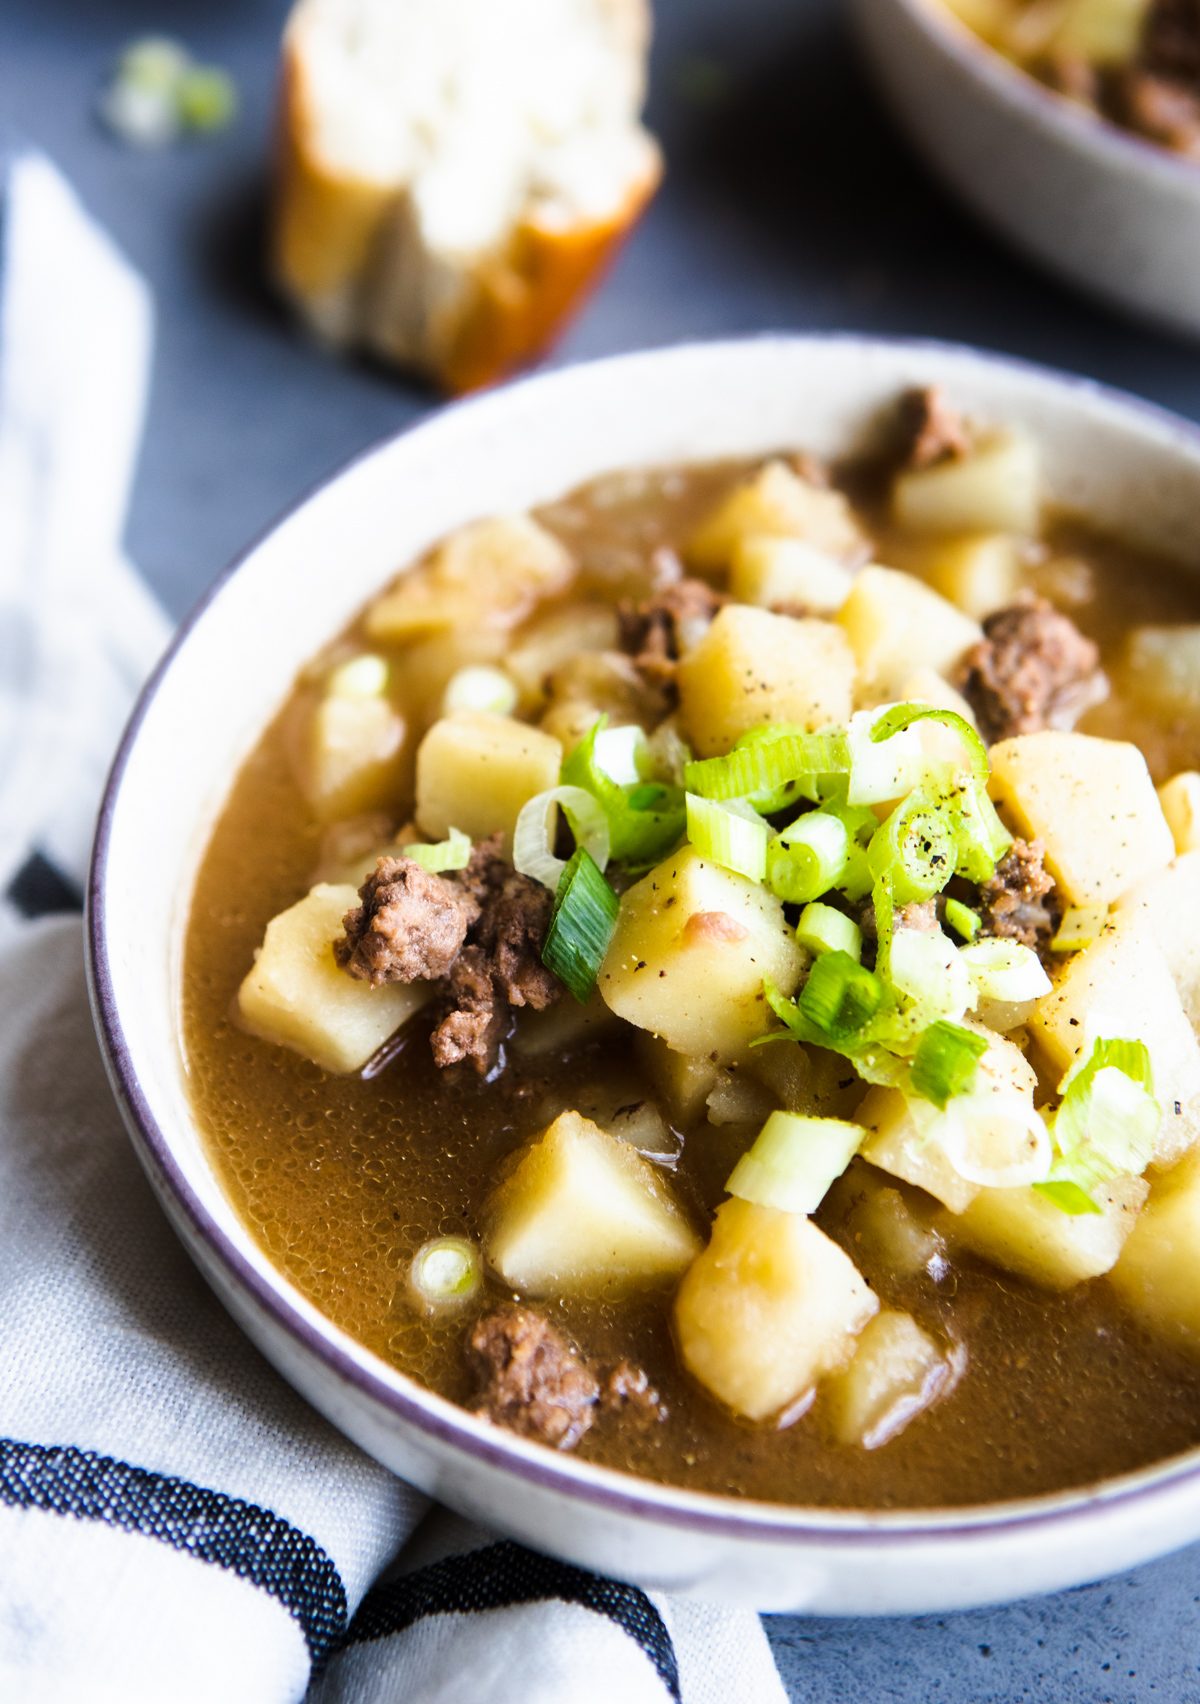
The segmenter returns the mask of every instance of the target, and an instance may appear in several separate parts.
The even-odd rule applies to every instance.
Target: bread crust
[[[661,181],[661,155],[649,139],[640,169],[617,213],[602,221],[552,229],[531,217],[520,219],[498,247],[449,278],[437,257],[422,254],[412,218],[406,220],[407,192],[332,168],[320,155],[318,126],[306,74],[302,20],[297,13],[285,34],[277,115],[270,262],[275,281],[320,338],[339,346],[362,346],[401,366],[416,368],[453,395],[485,387],[542,354],[599,280]],[[430,272],[429,304],[407,314],[402,329],[378,309],[401,269],[424,268]],[[642,54],[646,42],[645,11],[639,0],[611,0],[630,47]]]

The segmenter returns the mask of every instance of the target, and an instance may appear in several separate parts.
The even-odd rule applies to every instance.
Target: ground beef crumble
[[[1031,598],[990,615],[983,624],[984,637],[964,656],[955,681],[974,710],[984,739],[990,744],[1015,735],[1033,733],[1051,727],[1070,727],[1082,710],[1106,695],[1107,683],[1099,668],[1099,650],[1071,622],[1044,599]]]
[[[900,400],[900,419],[905,445],[905,464],[912,469],[921,469],[942,461],[966,455],[970,448],[970,441],[963,419],[950,404],[939,386],[910,389]]]
[[[1056,915],[1046,901],[1055,884],[1043,866],[1044,843],[1038,838],[1030,843],[1018,838],[996,865],[995,874],[980,886],[982,935],[1013,939],[1021,944],[1044,952],[1056,928]]]
[[[333,944],[337,963],[353,976],[377,986],[384,983],[439,979],[448,973],[465,940],[469,925],[479,917],[480,907],[466,889],[429,873],[412,859],[384,856],[359,890],[360,906],[348,912],[343,921],[346,936]]]
[[[539,1312],[518,1305],[507,1305],[477,1320],[466,1347],[467,1361],[479,1384],[472,1411],[512,1431],[560,1449],[572,1449],[589,1430],[598,1413],[618,1415],[626,1419],[661,1422],[668,1414],[643,1369],[625,1359],[600,1377]]]
[[[632,657],[645,678],[654,685],[671,688],[679,659],[685,650],[695,644],[727,599],[703,581],[695,578],[684,578],[660,588],[651,599],[635,603],[630,600],[623,601],[618,610],[620,641],[623,650]]]

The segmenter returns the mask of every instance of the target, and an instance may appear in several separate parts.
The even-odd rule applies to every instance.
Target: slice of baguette
[[[645,0],[298,0],[284,33],[273,251],[275,277],[313,329],[333,345],[364,347],[398,364],[419,369],[452,393],[478,388],[534,356],[548,344],[652,195],[661,176],[660,150],[639,122],[651,18]]]

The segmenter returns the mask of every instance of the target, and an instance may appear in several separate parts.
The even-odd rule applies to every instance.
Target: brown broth
[[[462,1348],[471,1320],[428,1321],[406,1301],[404,1274],[413,1252],[431,1236],[475,1231],[497,1164],[565,1105],[579,1106],[602,1073],[637,1070],[624,1041],[537,1059],[514,1057],[498,1082],[483,1086],[468,1068],[433,1069],[424,1018],[413,1020],[396,1060],[372,1079],[331,1077],[299,1056],[241,1033],[231,1017],[235,995],[270,918],[303,896],[312,881],[320,836],[288,769],[285,708],[238,775],[198,875],[184,954],[183,1032],[193,1105],[218,1173],[238,1212],[276,1266],[336,1324],[391,1364],[453,1400],[469,1396]],[[821,1403],[785,1431],[741,1425],[725,1414],[680,1372],[669,1334],[669,1293],[618,1302],[601,1296],[544,1307],[586,1354],[605,1362],[628,1356],[642,1363],[670,1409],[664,1424],[635,1427],[602,1418],[579,1446],[580,1456],[659,1481],[787,1503],[862,1508],[958,1506],[1053,1491],[1136,1468],[1200,1443],[1200,1368],[1149,1341],[1119,1314],[1103,1279],[1051,1297],[981,1264],[957,1263],[943,1282],[865,1270],[885,1304],[904,1308],[941,1341],[967,1344],[969,1367],[956,1392],[876,1451],[830,1443]],[[654,549],[675,543],[743,469],[733,464],[608,478],[540,512],[583,564],[571,596],[615,599],[644,589]],[[1186,575],[1060,517],[1046,530],[1046,558],[1029,566],[1028,581],[1061,604],[1098,643],[1115,674],[1130,622],[1200,620],[1200,587]],[[1137,739],[1158,778],[1200,760],[1200,725],[1163,726],[1141,707],[1117,697],[1085,719],[1088,731]],[[752,1131],[703,1123],[690,1133],[676,1181],[702,1223]],[[876,528],[880,557],[904,567],[902,544]],[[848,1236],[831,1208],[817,1218],[832,1236]],[[476,1312],[502,1297],[492,1284]]]

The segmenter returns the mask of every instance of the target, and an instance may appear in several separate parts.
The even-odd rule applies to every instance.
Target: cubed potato
[[[837,1442],[874,1450],[897,1436],[916,1416],[930,1407],[955,1383],[955,1371],[949,1359],[908,1313],[886,1310],[877,1314],[862,1330],[851,1365],[829,1380],[826,1390],[827,1411]]]
[[[1169,1172],[1153,1175],[1149,1196],[1108,1278],[1126,1307],[1156,1335],[1196,1355],[1200,1355],[1200,1150],[1194,1150]]]
[[[1054,988],[1041,999],[1028,1027],[1034,1043],[1060,1079],[1079,1056],[1089,1051],[1097,1035],[1143,1041],[1150,1055],[1155,1097],[1164,1113],[1154,1147],[1154,1163],[1170,1166],[1200,1135],[1200,1045],[1186,1015],[1168,964],[1143,917],[1127,913],[1090,946],[1073,956],[1054,974]]]
[[[944,535],[967,532],[1001,532],[1030,535],[1037,532],[1040,506],[1038,449],[1031,439],[1017,431],[997,430],[982,436],[968,456],[901,473],[894,482],[892,498],[895,520],[911,531]]]
[[[729,593],[735,601],[766,608],[785,606],[816,616],[833,616],[841,607],[853,586],[854,574],[836,558],[799,539],[753,535],[740,538],[734,548],[730,563]]]
[[[444,691],[454,675],[464,668],[479,666],[501,666],[507,641],[504,631],[496,628],[463,626],[436,633],[407,645],[396,664],[395,673],[408,715],[414,726],[424,729],[437,719]]]
[[[722,1404],[752,1420],[764,1420],[801,1402],[821,1377],[848,1364],[858,1335],[880,1306],[846,1254],[805,1217],[732,1199],[718,1208],[709,1246],[687,1271],[673,1308],[676,1338],[684,1365]]]
[[[921,566],[930,585],[976,622],[1013,603],[1021,586],[1021,566],[1014,540],[1006,533],[975,533],[947,540],[931,549]]]
[[[296,701],[290,716],[288,747],[296,782],[317,818],[324,823],[378,809],[393,802],[402,786],[406,725],[387,697],[377,693],[359,697],[328,693],[316,699],[305,693]]]
[[[711,862],[689,844],[622,895],[616,929],[597,981],[608,1006],[630,1023],[659,1035],[676,1051],[726,1064],[775,1022],[762,988],[766,976],[788,995],[795,989],[804,960],[778,900],[763,886]]]
[[[761,1081],[734,1066],[719,1069],[712,1089],[706,1100],[708,1122],[718,1126],[737,1124],[761,1126],[779,1106],[778,1097]]]
[[[1150,1188],[1142,1178],[1124,1176],[1113,1179],[1093,1193],[1101,1214],[1068,1215],[1031,1186],[1009,1189],[982,1189],[962,1215],[943,1219],[941,1227],[951,1244],[966,1247],[1002,1268],[1049,1290],[1064,1290],[1108,1272],[1115,1265]]]
[[[1179,855],[1170,865],[1139,883],[1118,901],[1115,917],[1140,916],[1162,951],[1193,1029],[1200,1029],[1200,850]]]
[[[1139,49],[1148,0],[1067,0],[1067,5],[1047,45],[1049,51],[1097,66],[1120,68],[1132,60]]]
[[[648,682],[630,656],[614,651],[576,653],[551,671],[546,681],[552,710],[564,704],[579,703],[596,707],[596,714],[607,713],[610,726],[637,723],[646,727],[653,726],[662,716],[664,703],[661,691]]]
[[[814,730],[831,723],[844,724],[850,717],[855,674],[854,656],[838,626],[819,620],[796,620],[737,603],[722,609],[704,636],[678,668],[676,677],[680,696],[680,723],[685,736],[702,758],[726,753],[748,729],[770,722],[786,722]]]
[[[527,515],[516,515],[475,522],[459,530],[437,547],[429,561],[406,573],[368,609],[366,624],[371,639],[397,644],[451,627],[489,625],[509,629],[527,618],[538,599],[562,592],[576,572],[572,556],[555,536]]]
[[[484,1253],[490,1265],[508,1287],[530,1296],[605,1294],[674,1277],[696,1258],[701,1240],[673,1198],[660,1172],[625,1143],[572,1110],[562,1114],[526,1151],[486,1203]]]
[[[934,1227],[933,1218],[938,1209],[934,1201],[912,1189],[898,1190],[888,1175],[856,1156],[842,1176],[834,1182],[819,1209],[822,1225],[852,1256],[874,1289],[923,1272],[939,1272],[946,1241]]]
[[[1200,850],[1200,772],[1186,771],[1174,776],[1157,789],[1160,804],[1173,837],[1177,855]]]
[[[267,925],[264,941],[237,995],[241,1024],[257,1036],[302,1054],[330,1073],[347,1074],[360,1070],[382,1044],[428,1000],[432,989],[428,983],[372,985],[354,978],[336,966],[331,943],[343,935],[343,915],[358,904],[358,894],[352,886],[322,884]]]
[[[1075,733],[1049,730],[1004,740],[991,748],[991,795],[1008,828],[1029,841],[1040,835],[1045,845],[1045,864],[1071,907],[1109,905],[1143,877],[1165,867],[1174,856],[1174,844],[1142,754],[1134,744]]]
[[[416,818],[419,828],[434,841],[443,839],[453,825],[476,842],[500,830],[506,854],[511,850],[512,834],[521,808],[531,797],[558,784],[563,749],[556,738],[516,720],[484,712],[459,712],[435,722],[417,751]]]
[[[856,702],[867,706],[899,698],[901,685],[918,669],[929,668],[940,674],[949,673],[965,652],[981,638],[981,628],[937,592],[908,573],[870,564],[856,576],[855,585],[837,617],[854,653],[858,672]]]
[[[574,1047],[599,1040],[619,1027],[619,1021],[600,996],[596,989],[583,1006],[578,1001],[562,999],[540,1011],[526,1005],[516,1013],[516,1028],[509,1049],[520,1056],[534,1058],[563,1053]]]
[[[867,542],[845,497],[839,492],[814,486],[779,461],[770,462],[726,497],[688,540],[684,552],[689,565],[704,571],[718,571],[728,566],[739,540],[754,536],[797,538],[836,558],[852,558],[863,551]]]
[[[955,1169],[937,1138],[928,1131],[937,1111],[926,1103],[911,1100],[898,1089],[876,1085],[869,1089],[856,1114],[856,1120],[870,1132],[860,1151],[863,1158],[878,1168],[928,1192],[957,1215],[964,1212],[978,1193],[978,1186],[965,1180]]]
[[[675,1051],[660,1037],[642,1029],[635,1035],[635,1054],[663,1101],[673,1123],[682,1130],[704,1114],[707,1098],[716,1083],[719,1067],[706,1055],[696,1056]]]
[[[1137,629],[1130,635],[1123,672],[1126,693],[1159,713],[1173,716],[1194,715],[1200,708],[1200,623],[1165,627],[1148,626]]]
[[[548,675],[577,655],[617,650],[618,626],[616,611],[610,604],[580,603],[551,611],[534,622],[517,635],[504,660],[505,667],[518,687],[521,710],[534,712],[549,696]]]

